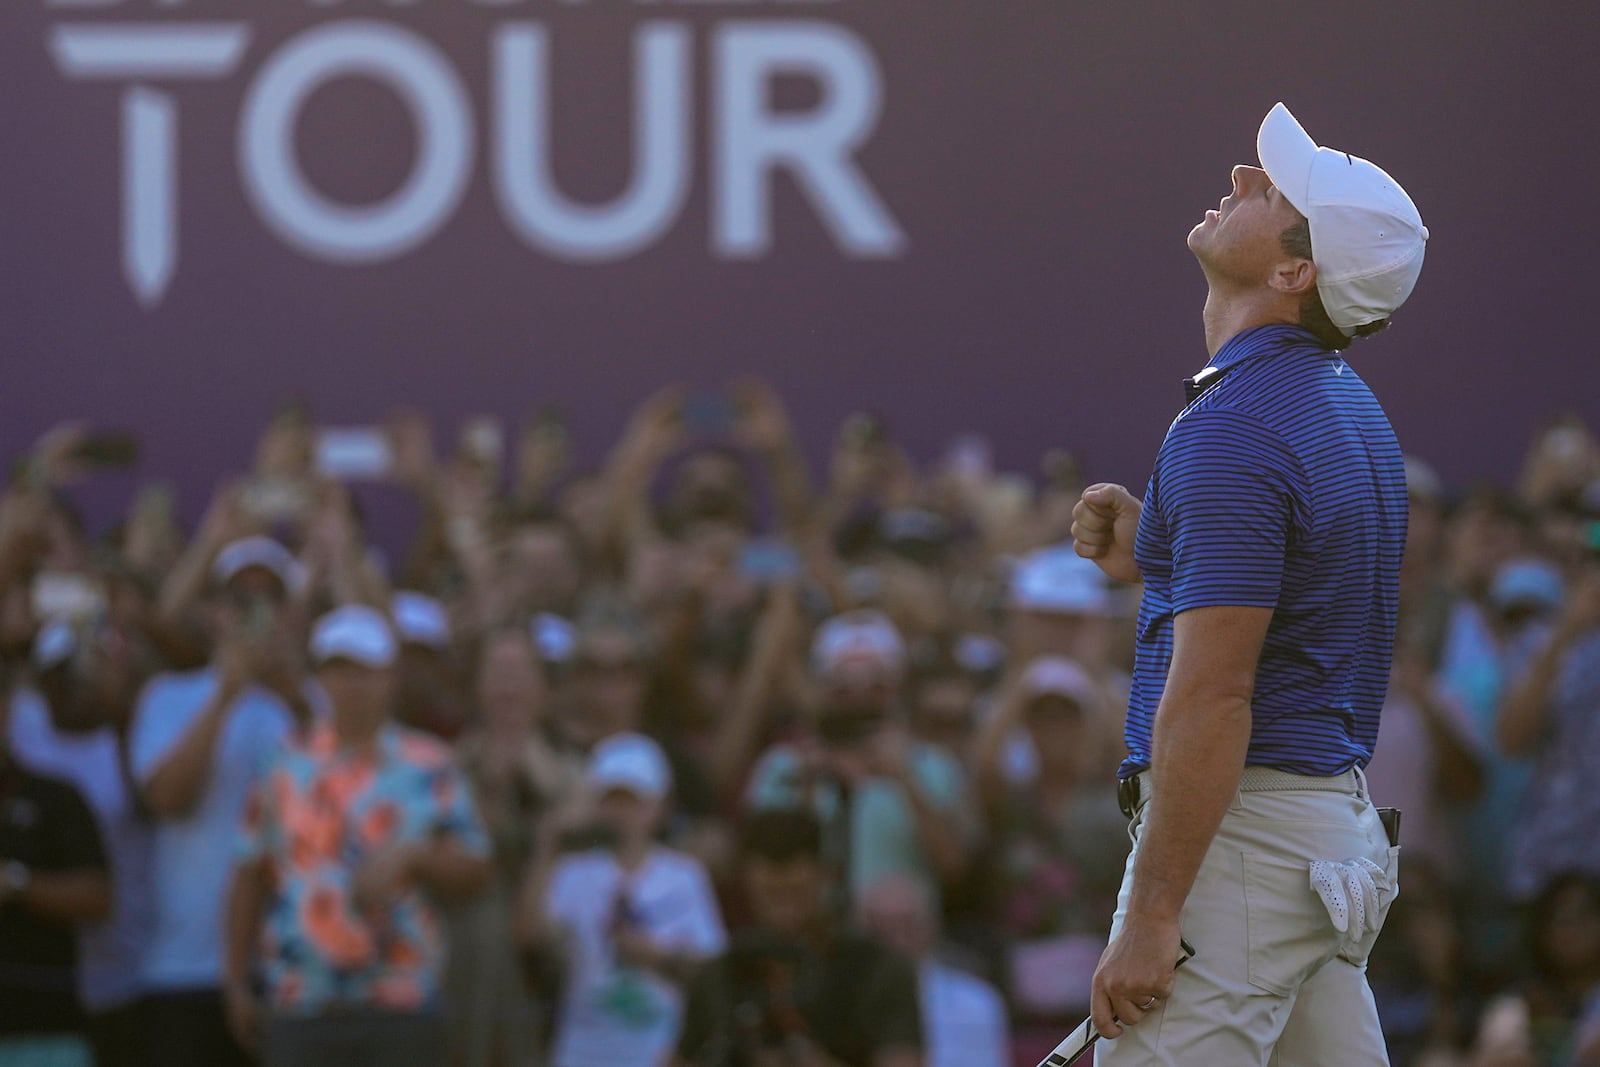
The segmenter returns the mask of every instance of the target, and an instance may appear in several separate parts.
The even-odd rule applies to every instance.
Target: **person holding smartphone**
[[[312,692],[305,680],[287,601],[300,580],[298,564],[281,544],[255,536],[230,543],[217,554],[210,570],[212,614],[217,636],[214,660],[201,671],[158,674],[145,688],[135,709],[131,732],[131,766],[143,800],[155,822],[153,876],[154,924],[143,966],[149,1023],[160,1062],[171,1067],[223,1067],[250,1062],[227,1028],[223,1000],[223,906],[230,858],[246,801],[267,760],[314,719]]]
[[[642,734],[620,732],[597,744],[591,755],[585,784],[599,844],[574,851],[561,851],[571,818],[547,818],[522,895],[520,927],[525,948],[554,949],[564,964],[565,979],[553,1033],[552,1067],[591,1067],[596,1064],[659,1064],[677,1042],[683,1017],[685,989],[699,962],[724,950],[726,935],[709,877],[697,858],[657,844],[655,836],[667,814],[672,782],[668,761],[658,745]]]

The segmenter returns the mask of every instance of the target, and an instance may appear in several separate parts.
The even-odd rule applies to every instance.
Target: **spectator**
[[[92,814],[77,790],[64,782],[34,774],[16,761],[10,748],[9,701],[0,701],[0,1066],[19,1067],[47,1064],[87,1067],[93,1062],[77,990],[77,930],[80,924],[104,921],[112,912],[113,896],[100,836]]]
[[[738,850],[741,881],[753,921],[751,927],[738,933],[728,951],[702,969],[693,985],[673,1067],[921,1067],[922,1026],[916,973],[908,961],[893,951],[843,929],[827,904],[833,893],[822,847],[822,829],[814,814],[803,810],[774,810],[751,815]]]
[[[1098,678],[1113,680],[1110,660],[1112,599],[1106,578],[1093,562],[1077,555],[1070,545],[1044,548],[1020,561],[1013,572],[1009,608],[1009,649],[1017,662],[1026,663],[1041,655],[1058,655],[1074,660]],[[1119,683],[1125,692],[1126,678]]]
[[[1528,944],[1532,970],[1520,991],[1489,1006],[1471,1062],[1472,1067],[1588,1067],[1600,1061],[1600,881],[1588,874],[1563,872],[1552,877],[1529,911]]]
[[[13,699],[10,738],[14,758],[34,772],[55,776],[75,787],[89,805],[106,850],[114,901],[107,919],[79,926],[78,995],[87,1014],[86,1029],[98,1067],[141,1067],[146,1064],[150,1037],[141,1005],[143,990],[141,970],[153,920],[151,893],[152,828],[146,818],[130,773],[127,731],[132,694],[116,688],[117,659],[128,653],[128,643],[103,629],[92,637],[59,620],[41,629],[32,660],[37,689],[19,691]]]
[[[539,1014],[525,990],[517,951],[510,938],[518,883],[533,855],[535,830],[551,814],[569,802],[581,779],[581,770],[553,747],[546,734],[547,691],[544,670],[529,630],[518,627],[491,632],[482,645],[476,680],[476,726],[460,741],[459,752],[492,845],[494,872],[488,893],[453,911],[450,922],[450,967],[446,993],[453,1008],[451,1062],[461,1067],[524,1067],[537,1045]]]
[[[266,538],[249,538],[225,546],[211,565],[217,649],[212,665],[198,672],[160,674],[147,685],[135,713],[131,742],[131,767],[156,823],[153,872],[154,925],[144,967],[149,1027],[158,1036],[162,1063],[171,1067],[224,1067],[249,1061],[228,1030],[223,1000],[223,907],[231,855],[246,801],[264,767],[297,729],[307,729],[313,717],[311,698],[303,680],[297,639],[287,613],[287,599],[297,580],[298,566],[283,546]]]
[[[654,843],[666,814],[671,784],[669,766],[659,747],[642,735],[622,732],[597,744],[588,767],[587,784],[603,845],[561,855],[562,837],[574,814],[545,822],[521,903],[523,941],[531,948],[555,948],[564,962],[565,978],[550,1057],[553,1067],[659,1063],[676,1044],[682,1023],[684,990],[698,963],[724,949],[725,933],[710,882],[697,860]]]
[[[241,1046],[259,1045],[264,1067],[346,1067],[355,1048],[377,1063],[444,1063],[446,1045],[439,990],[444,949],[433,899],[459,899],[480,891],[489,877],[487,841],[473,809],[467,785],[446,748],[428,736],[391,723],[397,647],[387,619],[370,607],[352,604],[321,617],[310,640],[311,655],[332,709],[304,744],[279,753],[253,796],[240,840],[227,911],[226,995],[230,1027]],[[253,977],[259,967],[267,1014],[260,1026]]]
[[[754,770],[746,801],[752,808],[811,806],[827,827],[830,848],[840,859],[848,893],[856,898],[873,882],[892,873],[912,876],[939,899],[944,885],[962,877],[975,833],[966,804],[966,785],[961,767],[943,751],[911,740],[900,703],[906,656],[899,634],[881,614],[865,610],[834,617],[819,629],[813,645],[813,667],[821,692],[806,733],[796,741],[769,748]]]
[[[929,898],[919,885],[906,878],[889,878],[869,886],[862,902],[862,923],[867,932],[917,965],[926,1067],[1002,1067],[1012,1061],[1006,1009],[1000,994],[990,983],[937,957],[938,919]]]
[[[438,599],[410,590],[399,590],[392,595],[391,608],[398,642],[396,721],[402,725],[429,733],[447,740],[454,739],[466,726],[466,708],[451,650],[452,633],[447,609]]]
[[[978,777],[991,835],[979,869],[985,872],[986,918],[998,944],[1000,967],[1016,1020],[1017,1062],[1038,1062],[1088,1011],[1091,977],[1105,947],[1129,844],[1126,819],[1117,808],[1106,739],[1113,732],[1105,692],[1078,663],[1058,656],[1035,659],[1002,696],[994,715],[984,724],[978,747]],[[1036,769],[1030,778],[1017,779],[1007,769],[1006,748],[1019,729],[1027,739]]]
[[[1592,831],[1600,822],[1600,791],[1592,787],[1600,769],[1600,561],[1588,563],[1564,609],[1552,625],[1545,627],[1526,666],[1512,683],[1500,711],[1495,734],[1501,747],[1511,755],[1533,754],[1539,762],[1535,782],[1513,848],[1509,889],[1525,900],[1542,893],[1557,873],[1572,870],[1600,876],[1600,838]]]
[[[1384,930],[1369,960],[1369,979],[1377,1004],[1392,1067],[1454,1067],[1470,1035],[1470,1012],[1476,1006],[1465,965],[1466,948],[1451,887],[1425,855],[1405,857],[1405,890],[1397,897],[1385,921]]]

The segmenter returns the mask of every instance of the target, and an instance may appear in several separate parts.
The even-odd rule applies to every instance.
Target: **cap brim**
[[[1308,215],[1310,177],[1318,147],[1283,103],[1279,101],[1266,115],[1258,132],[1257,145],[1259,159],[1264,170],[1286,199],[1303,215]]]

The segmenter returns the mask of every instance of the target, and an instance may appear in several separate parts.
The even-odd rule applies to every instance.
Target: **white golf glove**
[[[1322,900],[1335,927],[1342,936],[1341,950],[1349,953],[1369,934],[1376,932],[1380,927],[1386,906],[1395,896],[1395,886],[1385,870],[1366,857],[1346,861],[1316,860],[1309,863],[1310,885]]]

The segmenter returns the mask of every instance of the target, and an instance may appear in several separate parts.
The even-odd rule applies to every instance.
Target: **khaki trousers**
[[[1178,970],[1173,995],[1116,1040],[1099,1042],[1095,1063],[1105,1067],[1386,1067],[1389,1063],[1375,1005],[1366,977],[1366,962],[1378,934],[1374,931],[1347,953],[1320,897],[1310,886],[1309,862],[1368,857],[1398,882],[1398,848],[1392,848],[1359,774],[1352,772],[1334,779],[1303,779],[1248,767],[1245,781],[1209,849],[1181,915],[1181,928],[1197,955]],[[1128,859],[1111,937],[1122,931],[1145,815],[1161,801],[1155,796],[1137,812],[1129,830],[1135,845]]]

